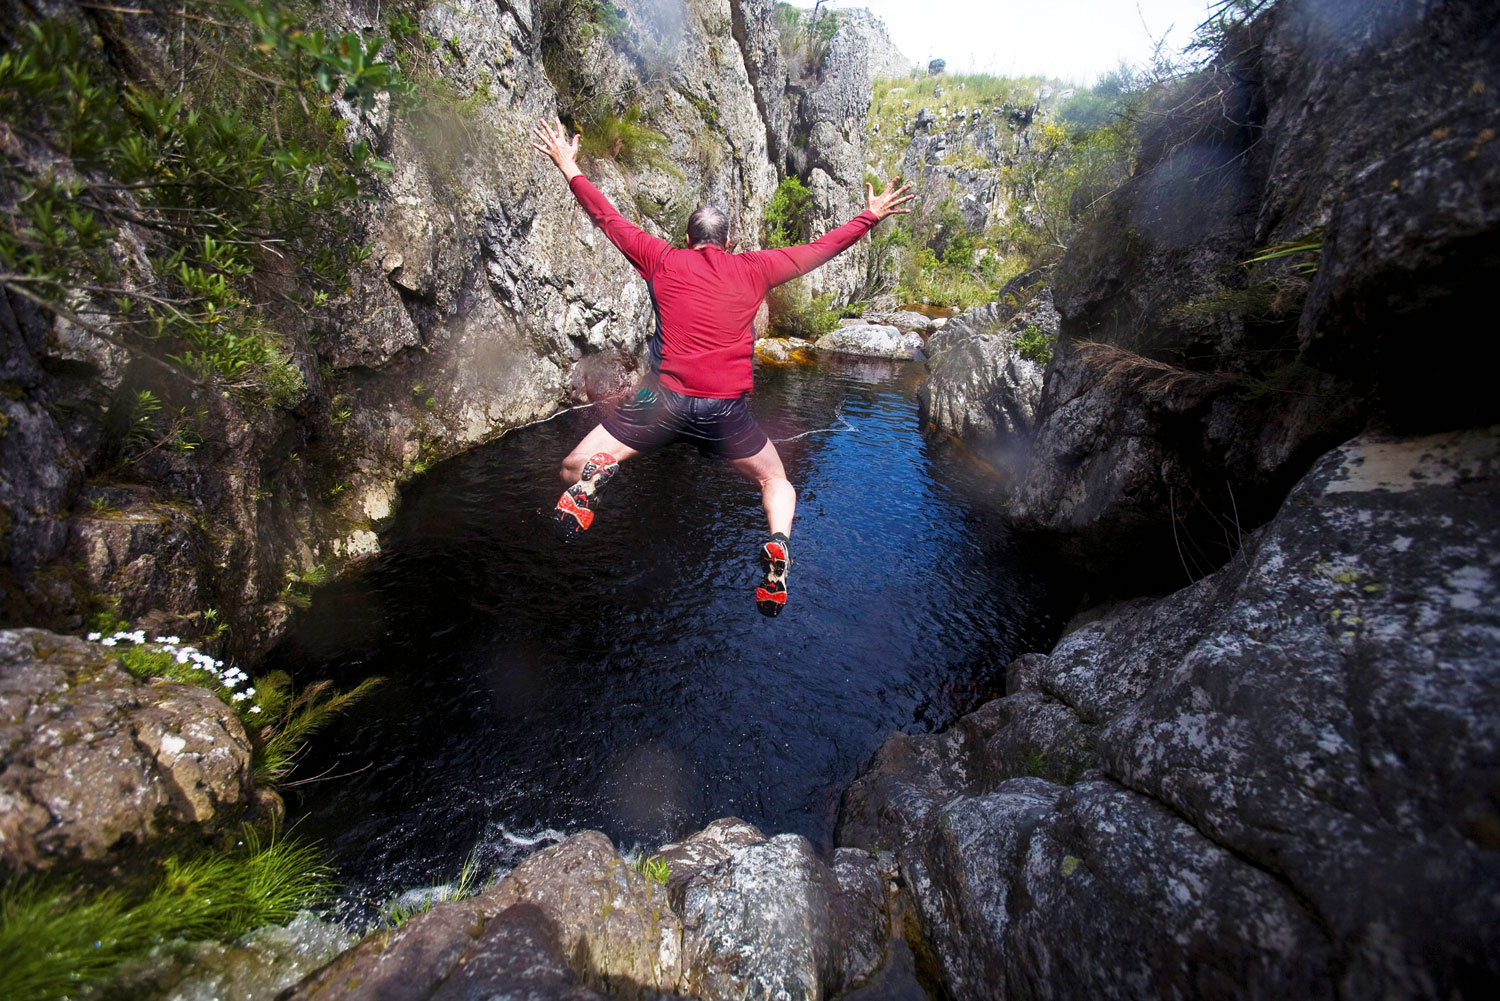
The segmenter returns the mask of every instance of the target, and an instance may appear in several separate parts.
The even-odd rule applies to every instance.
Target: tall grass
[[[8,1001],[47,1001],[75,994],[80,988],[103,980],[144,958],[152,948],[164,942],[233,939],[257,927],[288,922],[299,910],[325,902],[331,895],[330,870],[320,862],[315,846],[246,829],[241,850],[166,861],[154,886],[135,897],[117,889],[93,890],[43,876],[16,881],[0,889],[0,995]]]
[[[283,780],[293,768],[307,740],[351,704],[363,698],[384,679],[377,677],[368,678],[346,691],[335,691],[329,681],[318,681],[294,692],[291,677],[284,672],[277,671],[257,680],[259,700],[265,722],[259,724],[251,735],[254,743],[253,773],[256,783],[273,784]]]
[[[581,138],[581,147],[584,152],[597,158],[611,159],[628,166],[640,168],[649,167],[661,170],[681,179],[684,173],[671,161],[668,138],[642,122],[642,107],[633,104],[621,112],[616,112],[607,99],[599,98],[576,116]]]

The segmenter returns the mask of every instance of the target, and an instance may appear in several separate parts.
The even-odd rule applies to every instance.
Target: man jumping
[[[757,608],[767,616],[779,615],[786,603],[789,539],[797,498],[775,447],[750,414],[747,400],[752,388],[753,319],[769,289],[815,269],[855,243],[885,217],[911,211],[900,206],[915,197],[893,179],[879,195],[867,184],[867,210],[815,241],[801,246],[728,254],[728,219],[720,209],[703,205],[687,221],[687,249],[678,249],[627,221],[575,165],[580,136],[570,138],[560,121],[535,126],[533,147],[553,160],[585,211],[646,281],[656,313],[656,329],[649,343],[650,377],[618,410],[589,432],[563,461],[560,472],[566,488],[554,511],[554,531],[566,542],[592,526],[600,490],[626,459],[682,439],[729,460],[736,470],[759,485],[771,536],[760,550],[765,576],[756,589]]]

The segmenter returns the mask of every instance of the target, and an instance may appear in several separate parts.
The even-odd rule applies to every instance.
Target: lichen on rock
[[[1500,744],[1500,624],[1493,598],[1500,586],[1500,519],[1491,500],[1500,471],[1500,428],[1417,438],[1360,437],[1323,457],[1291,494],[1279,513],[1226,568],[1158,602],[1129,602],[1067,634],[1051,653],[1016,666],[1012,691],[939,735],[892,738],[843,798],[839,843],[894,849],[944,977],[956,996],[988,996],[987,982],[1041,997],[1157,995],[1175,990],[1201,997],[1236,997],[1252,981],[1274,996],[1352,996],[1396,984],[1404,996],[1439,998],[1467,983],[1500,978],[1483,941],[1500,916],[1495,754]]]

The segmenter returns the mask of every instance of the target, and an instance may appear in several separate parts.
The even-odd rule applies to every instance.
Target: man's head
[[[729,221],[725,213],[716,207],[707,205],[697,208],[690,216],[687,223],[687,239],[689,248],[707,244],[723,248],[727,246],[728,240]]]

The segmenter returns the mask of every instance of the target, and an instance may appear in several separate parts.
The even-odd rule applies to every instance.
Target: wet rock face
[[[887,931],[884,888],[871,856],[849,848],[836,853],[831,865],[817,858],[806,839],[788,834],[768,839],[753,826],[732,818],[719,821],[679,843],[662,847],[671,870],[666,887],[650,881],[625,862],[602,834],[586,831],[530,857],[492,889],[470,900],[440,904],[396,930],[376,933],[301,983],[288,999],[420,999],[514,996],[567,998],[693,996],[709,1001],[735,1001],[747,997],[823,998],[865,980],[883,960]]]
[[[1044,365],[1021,356],[1017,339],[1029,333],[1055,342],[1059,320],[1048,289],[1041,289],[1019,306],[1013,296],[952,318],[927,344],[929,379],[918,391],[925,419],[939,429],[981,444],[1001,439],[1021,446],[1028,442],[1035,428],[1042,393]]]
[[[1500,149],[1490,142],[1492,85],[1480,79],[1500,58],[1500,31],[1485,4],[1305,0],[1278,6],[1235,33],[1210,73],[1187,83],[1209,114],[1168,116],[1144,140],[1139,169],[1070,245],[1055,274],[1054,289],[1064,335],[1042,396],[1032,469],[1011,507],[1022,525],[1071,534],[1078,556],[1098,571],[1134,564],[1169,537],[1173,521],[1203,543],[1205,570],[1229,557],[1219,522],[1238,515],[1242,526],[1262,523],[1316,457],[1378,416],[1400,430],[1419,432],[1488,423],[1500,413],[1473,366],[1454,366],[1442,352],[1412,350],[1412,330],[1470,330],[1462,315],[1486,314],[1475,269],[1492,269],[1500,230]],[[1250,269],[1241,264],[1266,249],[1301,242],[1318,249]],[[1392,102],[1397,92],[1422,93],[1421,102]]]
[[[111,850],[192,825],[221,824],[238,817],[250,800],[251,746],[235,714],[208,690],[177,684],[145,685],[119,669],[106,647],[36,629],[0,631],[0,861],[0,870],[18,871],[101,859]]]
[[[1495,990],[1500,974],[1487,940],[1500,917],[1500,815],[1495,807],[1500,743],[1500,513],[1492,501],[1500,479],[1500,428],[1416,438],[1361,437],[1321,458],[1275,516],[1227,567],[1166,599],[1124,604],[1066,635],[1049,656],[1029,655],[1011,666],[1008,697],[988,704],[941,735],[894,736],[843,798],[838,843],[895,849],[938,974],[955,997],[1090,996],[1442,997]]]
[[[829,41],[821,63],[804,77],[800,67],[790,67],[781,52],[774,0],[733,0],[733,32],[743,54],[766,135],[766,148],[778,175],[800,177],[811,193],[810,229],[817,235],[849,220],[864,209],[865,130],[871,97],[871,67],[887,60],[891,44],[882,27],[866,16],[846,17],[839,11],[839,29]],[[802,280],[808,295],[832,293],[845,302],[864,281],[866,248],[863,241]]]

